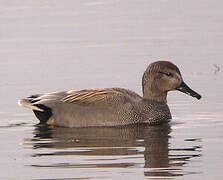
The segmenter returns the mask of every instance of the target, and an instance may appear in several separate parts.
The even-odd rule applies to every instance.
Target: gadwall
[[[108,126],[115,126],[139,123],[154,124],[159,124],[164,122],[168,122],[171,118],[171,114],[167,102],[167,92],[174,90],[178,90],[198,99],[202,97],[186,85],[183,80],[180,72],[177,66],[170,62],[166,61],[158,61],[149,65],[144,73],[142,81],[143,98],[131,90],[120,88],[88,89],[77,91],[72,90],[68,91],[44,94],[33,95],[19,101],[20,105],[33,110],[34,113],[41,123],[45,123],[57,126],[70,127]]]

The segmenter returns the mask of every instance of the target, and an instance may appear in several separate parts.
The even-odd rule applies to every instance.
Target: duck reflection
[[[164,124],[161,126],[154,126],[136,125],[128,126],[112,127],[108,127],[72,128],[64,128],[58,127],[52,128],[49,126],[43,125],[37,126],[34,133],[35,135],[32,141],[35,141],[32,148],[48,148],[50,147],[58,150],[51,155],[61,155],[59,154],[70,155],[72,154],[77,155],[129,155],[144,154],[150,163],[149,162],[148,167],[152,166],[153,167],[157,166],[160,167],[158,161],[166,159],[165,162],[169,161],[168,160],[168,141],[170,130],[171,130],[169,124]],[[91,151],[72,151],[72,150],[64,152],[59,150],[68,149],[72,148],[91,148]],[[46,154],[36,154],[33,156],[43,156]],[[142,151],[142,147],[146,149]],[[154,160],[151,159],[155,156]],[[44,140],[46,141],[44,144]]]
[[[169,155],[169,151],[175,151],[174,149],[170,149],[168,141],[170,137],[169,135],[171,131],[170,125],[167,123],[159,126],[147,126],[144,124],[118,127],[108,127],[72,128],[52,127],[45,125],[37,125],[34,131],[34,137],[30,140],[33,148],[36,149],[48,149],[48,151],[39,153],[39,152],[32,154],[33,157],[52,156],[59,156],[74,155],[91,157],[95,157],[95,163],[84,164],[80,163],[67,163],[59,164],[61,163],[46,166],[36,165],[31,166],[46,167],[79,167],[77,168],[86,167],[84,168],[101,167],[105,168],[112,167],[141,167],[145,168],[145,176],[179,176],[184,174],[179,172],[179,168],[183,166],[192,156],[188,156],[184,160],[182,156],[177,156],[173,158],[173,155]],[[106,162],[100,163],[101,160],[108,160],[107,157],[111,160],[118,159],[121,161],[117,162],[104,163]],[[166,169],[171,167],[178,168],[176,173],[167,171]],[[157,168],[161,169],[165,169],[165,171],[160,170],[158,172]],[[180,161],[176,163],[172,163],[178,160],[179,157]],[[175,150],[179,152],[179,149]],[[153,168],[156,168],[155,172]]]

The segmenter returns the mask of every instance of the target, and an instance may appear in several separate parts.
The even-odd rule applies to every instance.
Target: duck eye
[[[169,77],[173,77],[173,74],[171,72],[167,72],[166,74],[166,72],[162,72],[160,71],[159,73],[163,74]]]
[[[165,74],[170,77],[171,76],[172,78],[173,74],[169,72]]]

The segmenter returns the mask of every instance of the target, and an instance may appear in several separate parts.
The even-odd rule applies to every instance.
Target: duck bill
[[[197,93],[198,92],[193,91],[190,87],[188,87],[186,83],[182,82],[180,86],[177,88],[175,89],[189,95],[198,99],[202,98],[200,97],[202,96]]]

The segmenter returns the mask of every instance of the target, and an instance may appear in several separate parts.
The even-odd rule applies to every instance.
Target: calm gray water
[[[223,86],[223,30],[223,2],[215,0],[170,0],[145,0],[133,1],[107,0],[45,1],[15,0],[13,1],[2,1],[0,9],[0,96],[1,100],[0,121],[0,179],[37,179],[41,180],[58,179],[181,179],[221,179],[222,175],[223,147],[223,100],[222,96]],[[141,95],[141,78],[144,71],[149,64],[156,60],[170,60],[179,66],[185,80],[191,87],[203,96],[200,101],[179,92],[169,92],[168,101],[173,117],[171,126],[145,127],[98,128],[82,128],[76,129],[43,127],[35,125],[38,123],[31,111],[17,106],[17,100],[31,94],[74,89],[108,87],[124,87],[135,91]]]

